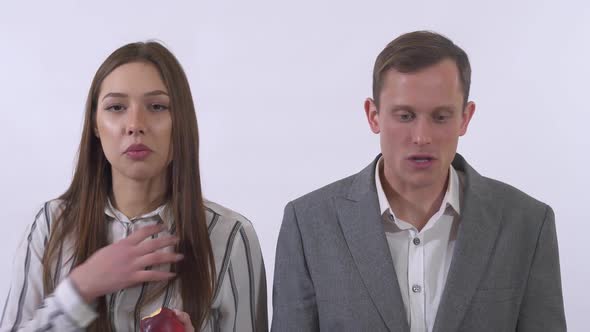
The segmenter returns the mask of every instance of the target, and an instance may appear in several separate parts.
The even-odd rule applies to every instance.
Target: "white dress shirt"
[[[380,210],[385,231],[399,285],[411,332],[432,332],[438,308],[444,288],[453,253],[459,220],[462,191],[461,179],[457,171],[451,166],[449,170],[449,179],[447,188],[439,210],[431,217],[420,232],[408,222],[397,218],[390,207],[389,203],[382,186],[379,169],[383,161],[382,156],[377,165],[375,171],[375,178]]]

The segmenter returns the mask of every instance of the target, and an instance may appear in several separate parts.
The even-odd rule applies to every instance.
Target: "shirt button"
[[[413,244],[417,246],[421,243],[420,239],[417,237],[413,239]]]
[[[420,293],[422,289],[423,288],[419,285],[413,285],[412,287],[412,291],[415,293]]]

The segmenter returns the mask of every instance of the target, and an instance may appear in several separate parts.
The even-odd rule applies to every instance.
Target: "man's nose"
[[[427,145],[432,143],[432,139],[431,130],[432,130],[430,122],[426,119],[416,119],[415,126],[412,135],[412,143],[419,145]]]

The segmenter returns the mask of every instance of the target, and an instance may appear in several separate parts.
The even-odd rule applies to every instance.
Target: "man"
[[[273,301],[273,331],[532,331],[566,331],[562,296],[554,215],[550,207],[508,185],[479,175],[456,151],[459,137],[465,135],[476,105],[468,100],[471,70],[468,58],[464,51],[447,38],[432,32],[419,31],[402,35],[387,45],[376,60],[373,77],[373,98],[366,99],[365,110],[370,129],[380,136],[381,154],[360,173],[336,182],[290,202],[286,207],[277,247]]]

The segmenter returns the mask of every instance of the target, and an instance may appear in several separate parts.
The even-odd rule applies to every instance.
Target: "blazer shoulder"
[[[548,209],[552,209],[547,204],[537,199],[517,188],[511,185],[501,181],[483,176],[483,180],[486,182],[489,189],[490,195],[503,202],[502,206],[507,209],[517,209],[522,211],[531,212],[546,213]]]
[[[334,196],[344,196],[348,195],[351,186],[355,178],[359,174],[354,174],[321,187],[295,199],[291,203],[296,209],[305,208],[305,209],[313,207],[322,206],[329,202]]]

